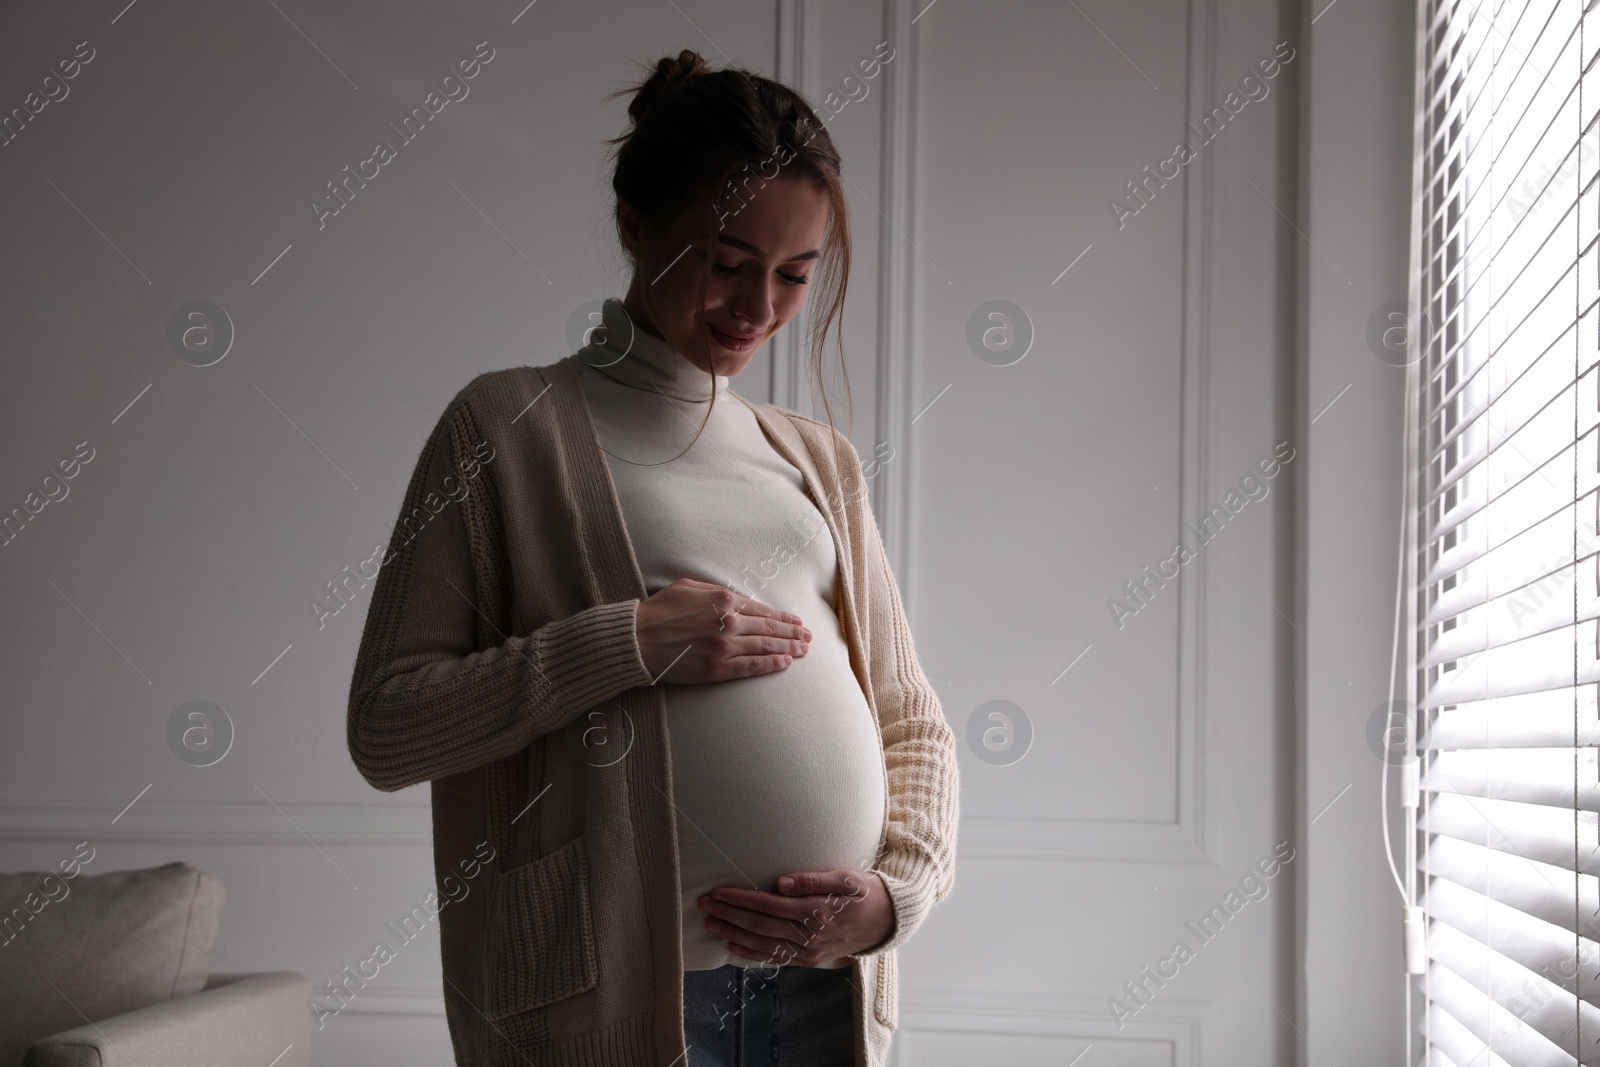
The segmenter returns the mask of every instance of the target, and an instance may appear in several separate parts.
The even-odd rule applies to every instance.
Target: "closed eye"
[[[798,276],[780,271],[776,272],[786,285],[801,285],[808,284],[808,276]],[[728,276],[736,274],[740,270],[740,265],[728,265],[718,262],[713,262],[713,269],[721,275]]]

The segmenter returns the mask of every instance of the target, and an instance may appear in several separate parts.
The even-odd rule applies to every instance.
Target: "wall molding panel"
[[[1206,818],[1208,781],[1205,758],[1208,556],[1200,555],[1187,584],[1178,584],[1176,818],[1171,820],[1085,820],[963,815],[960,845],[961,855],[1023,860],[1115,860],[1121,858],[1157,863],[1208,865],[1217,862],[1209,846]],[[1182,371],[1178,506],[1180,528],[1173,531],[1174,540],[1182,539],[1181,518],[1201,513],[1212,492],[1211,473],[1218,465],[1210,450],[1214,441],[1226,439],[1225,427],[1212,427],[1210,337],[1212,317],[1210,277],[1212,267],[1211,217],[1218,190],[1212,176],[1213,153],[1203,153],[1197,168],[1184,171]],[[1188,76],[1185,114],[1198,120],[1211,98],[1217,43],[1214,27],[1216,0],[1191,0],[1187,9]],[[915,531],[908,489],[910,462],[885,489],[887,512],[898,517],[902,531]],[[902,555],[895,564],[897,574],[913,575],[909,560]],[[913,379],[909,368],[885,374],[889,381]],[[895,360],[911,362],[901,349],[885,347]]]
[[[1099,1057],[1114,1043],[1135,1041],[1165,1044],[1170,1048],[1169,1067],[1199,1067],[1203,1017],[1211,1006],[1209,1001],[1164,997],[1119,1029],[1106,1010],[1104,999],[1083,995],[1057,994],[1031,989],[1003,990],[992,989],[921,988],[901,991],[899,1024],[889,1058],[890,1067],[908,1067],[929,1062],[915,1050],[925,1035],[929,1046],[936,1044],[935,1035],[970,1035],[980,1037],[1035,1037],[1059,1040],[1062,1052],[1051,1061],[1065,1066],[1083,1052],[1084,1043],[1100,1049]],[[1098,1058],[1096,1052],[1083,1055],[1084,1067]]]
[[[140,800],[118,817],[123,804],[70,801],[47,803],[8,802],[0,811],[0,841],[89,841],[93,844],[129,842],[213,846],[265,845],[286,846],[335,845],[432,847],[431,807],[421,804],[293,804],[156,801]]]

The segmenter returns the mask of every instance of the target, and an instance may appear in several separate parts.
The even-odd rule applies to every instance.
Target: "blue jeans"
[[[729,964],[713,970],[684,971],[684,1021],[689,1067],[855,1067],[852,968],[818,968],[793,965],[744,968]]]

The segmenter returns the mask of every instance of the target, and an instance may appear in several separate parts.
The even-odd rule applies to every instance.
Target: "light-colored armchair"
[[[231,1067],[309,1067],[311,1061],[312,1014],[308,1008],[312,989],[312,979],[297,972],[266,972],[254,974],[220,974],[210,976],[203,991],[164,1001],[49,1036],[31,1045],[22,1067],[118,1067],[150,1064]]]
[[[209,974],[208,965],[226,895],[221,879],[182,863],[95,875],[85,874],[80,860],[62,863],[62,871],[0,874],[0,1004],[0,1067],[121,1067],[126,1064],[178,1067],[311,1067],[311,978],[299,973]]]

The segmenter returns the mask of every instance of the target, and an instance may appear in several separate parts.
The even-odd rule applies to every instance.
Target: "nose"
[[[763,330],[772,322],[774,306],[771,289],[773,281],[768,279],[751,279],[737,289],[730,309],[736,318],[742,319],[745,325],[752,329]]]

